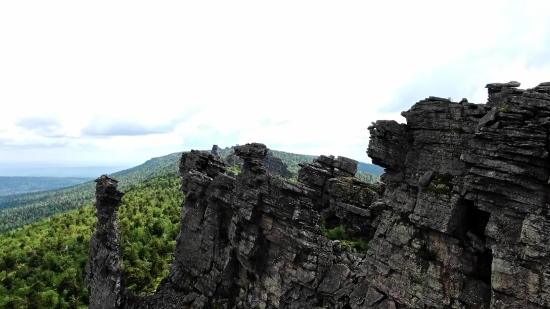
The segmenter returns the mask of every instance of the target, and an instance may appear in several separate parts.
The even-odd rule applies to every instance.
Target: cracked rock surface
[[[386,168],[380,185],[365,184],[355,177],[357,161],[344,157],[320,156],[311,163],[301,165],[296,184],[272,176],[264,163],[268,150],[264,144],[254,143],[235,147],[235,154],[243,162],[241,174],[234,176],[216,154],[194,151],[182,155],[179,170],[186,199],[182,206],[181,223],[170,272],[153,295],[137,298],[126,291],[120,265],[120,237],[115,215],[123,193],[116,191],[116,180],[104,175],[97,180],[97,205],[99,218],[91,244],[86,283],[91,293],[91,308],[378,308],[550,308],[550,184],[550,82],[531,89],[518,89],[519,82],[488,84],[488,104],[473,104],[464,99],[459,104],[443,98],[429,97],[402,113],[408,122],[378,121],[370,127],[370,142],[367,152],[374,163]],[[369,241],[368,251],[364,255],[348,247],[345,240],[329,240],[323,236],[322,223],[329,229],[343,225],[349,238]]]

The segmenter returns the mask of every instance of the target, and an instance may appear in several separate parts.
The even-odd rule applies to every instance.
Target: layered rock
[[[106,175],[103,175],[95,180],[96,184],[96,207],[98,220],[95,227],[96,229],[90,241],[89,250],[90,259],[86,266],[86,274],[85,283],[91,295],[94,295],[90,299],[90,309],[100,309],[121,308],[125,305],[126,295],[123,283],[123,272],[120,259],[121,255],[120,238],[120,232],[117,220],[117,211],[122,202],[123,193],[117,190],[118,181]]]
[[[382,178],[387,187],[383,200],[388,207],[371,243],[367,259],[371,266],[367,274],[372,280],[372,287],[394,301],[397,306],[409,308],[550,308],[550,273],[546,238],[550,232],[543,232],[548,220],[549,195],[549,148],[550,84],[544,83],[535,88],[526,90],[516,89],[520,83],[511,82],[504,84],[488,84],[489,98],[487,104],[453,103],[448,100],[432,97],[419,102],[402,115],[407,119],[407,125],[384,121],[378,121],[370,127],[371,139],[368,152],[374,163],[387,168]]]
[[[341,308],[349,307],[351,287],[364,283],[365,275],[357,275],[357,265],[363,255],[337,241],[331,241],[323,236],[320,225],[323,214],[329,222],[347,227],[351,236],[367,238],[374,233],[373,223],[378,212],[368,208],[379,196],[379,187],[367,184],[354,177],[357,167],[357,161],[342,157],[336,158],[323,156],[303,168],[298,183],[290,183],[272,175],[264,164],[268,149],[262,144],[254,143],[235,147],[235,154],[243,160],[242,172],[235,177],[218,155],[194,150],[183,154],[180,164],[183,191],[186,195],[181,218],[181,231],[177,238],[173,261],[169,276],[162,281],[156,293],[146,297],[136,297],[127,292],[121,284],[116,285],[123,301],[116,308],[179,308],[312,308],[322,305]],[[105,254],[117,255],[120,251],[119,234],[112,234],[117,244],[111,251],[104,247]],[[95,250],[91,255],[91,264],[96,263],[99,255]],[[105,281],[120,278],[108,273]],[[93,300],[101,296],[92,293]]]
[[[293,177],[293,173],[289,171],[288,166],[283,162],[281,158],[277,157],[270,153],[269,153],[261,160],[271,174],[277,175],[287,179]],[[244,160],[237,155],[233,149],[227,157],[226,161],[229,166],[242,166]],[[212,153],[214,153],[214,149],[213,147]]]
[[[120,245],[115,212],[120,196],[112,179],[105,178],[98,182],[98,224],[91,244],[87,280],[93,304],[103,303],[105,308],[428,308],[550,308],[550,218],[548,213],[550,192],[550,83],[544,83],[532,89],[517,89],[520,83],[488,84],[488,104],[471,104],[465,99],[458,103],[443,98],[429,97],[402,114],[407,120],[407,125],[391,121],[378,121],[369,128],[371,134],[368,152],[374,163],[384,167],[383,185],[368,185],[356,179],[357,162],[348,158],[321,156],[309,164],[302,164],[295,184],[273,177],[263,163],[268,152],[265,145],[257,143],[234,147],[235,153],[242,161],[242,173],[234,177],[219,156],[206,152],[192,151],[181,156],[180,174],[186,199],[182,207],[181,224],[169,276],[163,280],[155,294],[140,298],[125,292],[119,260]],[[345,241],[331,241],[323,236],[322,225],[328,229],[343,226],[351,238],[369,240],[369,248],[365,255],[345,245]]]

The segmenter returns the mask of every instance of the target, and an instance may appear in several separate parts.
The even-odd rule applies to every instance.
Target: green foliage
[[[42,220],[26,227],[0,234],[0,302],[0,308],[86,308],[89,302],[89,294],[84,284],[84,267],[88,260],[88,249],[96,221],[95,208],[92,204],[78,209]],[[168,269],[179,228],[180,207],[183,201],[183,195],[179,190],[180,183],[178,175],[173,174],[157,177],[135,186],[127,191],[119,211],[119,223],[123,247],[122,260],[130,290],[141,295],[148,294],[154,291],[161,279],[167,275]]]
[[[93,203],[95,199],[95,184],[92,180],[80,185],[52,191],[0,196],[0,233],[24,226],[53,215],[63,213]],[[119,182],[119,188],[124,191],[137,184],[157,176],[173,173],[178,170],[178,163],[182,153],[175,153],[149,160],[143,164],[135,167],[112,174]]]
[[[444,174],[438,174],[434,176],[434,178],[433,183],[436,185],[441,185],[450,186],[452,181],[453,177],[450,173],[446,173]]]
[[[447,173],[443,174],[439,174],[435,175],[433,180],[432,181],[433,186],[429,186],[423,189],[425,191],[431,192],[435,194],[442,195],[442,194],[449,195],[452,191],[452,185],[451,180],[452,182],[453,177],[451,174]]]
[[[439,187],[431,186],[429,186],[423,189],[423,190],[431,192],[435,194],[442,195],[447,195],[451,193],[452,191],[450,188],[444,187],[443,188]]]
[[[240,167],[238,166],[229,166],[228,169],[237,175],[241,173],[242,171]]]
[[[288,169],[292,174],[297,175],[298,171],[300,168],[299,163],[311,163],[317,156],[297,154],[286,152],[274,150],[268,150],[272,155],[279,158],[287,165]],[[358,165],[358,171],[356,175],[358,178],[368,183],[375,183],[380,181],[380,176],[383,172],[383,169],[376,165],[359,162]],[[220,154],[223,160],[225,160],[232,150],[230,149],[221,149]],[[290,178],[292,179],[296,179],[296,176]]]
[[[367,183],[375,183],[380,182],[380,175],[372,173],[370,173],[362,171],[357,171],[356,176],[358,178],[363,181]]]
[[[350,240],[343,240],[342,242],[347,246],[351,248],[355,248],[358,252],[362,254],[366,254],[368,250],[369,246],[369,245],[368,241],[358,238],[360,239]]]
[[[324,220],[321,220],[321,228],[323,235],[329,239],[334,240],[339,240],[345,245],[350,248],[356,249],[358,253],[365,254],[368,250],[368,241],[360,238],[350,238],[346,232],[345,227],[341,225],[331,229],[327,229],[326,225]]]
[[[329,230],[326,230],[326,232],[324,236],[332,240],[343,240],[348,238],[348,235],[347,235],[344,227],[342,226],[338,226],[334,228]]]

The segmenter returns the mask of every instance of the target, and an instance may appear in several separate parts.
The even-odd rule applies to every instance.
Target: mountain
[[[96,220],[96,212],[93,206],[95,194],[95,183],[90,181],[85,184],[66,189],[18,196],[32,198],[46,208],[52,205],[48,199],[55,198],[60,201],[70,200],[67,197],[88,197],[88,189],[91,189],[91,202],[87,203],[85,199],[78,200],[84,206],[43,219],[18,229],[13,229],[0,235],[0,290],[0,308],[86,308],[89,304],[89,292],[84,285],[84,267],[88,259],[88,248]],[[184,197],[180,190],[180,176],[176,173],[181,153],[175,153],[152,159],[139,166],[113,174],[125,192],[122,205],[119,210],[119,224],[121,231],[121,241],[127,245],[122,252],[122,264],[125,271],[127,288],[138,295],[147,295],[155,291],[161,279],[168,274],[168,266],[173,260],[172,254],[179,229],[181,207]],[[292,156],[294,164],[309,161],[309,157],[304,159],[301,155],[287,153],[287,163]],[[33,209],[32,205],[27,205],[26,210]],[[67,194],[66,200],[61,198]]]
[[[68,188],[43,192],[28,193],[0,196],[0,233],[32,223],[52,215],[62,213],[92,203],[95,197],[93,180]],[[148,179],[177,171],[182,152],[178,152],[153,158],[140,165],[110,174],[119,181],[119,188],[123,191]],[[274,155],[280,157],[288,166],[290,171],[297,172],[299,163],[311,162],[314,156],[296,154],[274,150],[270,150]],[[357,176],[368,182],[377,182],[380,176],[374,174],[366,174],[359,170]],[[230,148],[221,150],[223,156],[229,154]],[[372,164],[361,163],[367,166]],[[101,176],[97,174],[94,178]]]
[[[19,229],[0,234],[0,303],[0,308],[58,308],[62,309],[77,308],[87,308],[89,303],[89,293],[83,283],[85,265],[88,260],[88,249],[96,221],[95,208],[91,203],[86,206],[44,219]],[[176,172],[150,179],[126,190],[119,213],[122,241],[127,244],[132,243],[122,253],[128,286],[131,291],[140,295],[153,292],[162,277],[167,274],[168,266],[172,259],[172,253],[179,228],[179,219],[184,196],[179,190],[181,183]]]
[[[65,177],[88,178],[97,178],[98,175],[105,174],[109,174],[129,168],[128,166],[53,166],[46,166],[42,165],[34,166],[26,166],[19,164],[14,164],[16,165],[0,166],[0,176],[15,176],[38,177]]]
[[[288,166],[288,170],[296,175],[299,169],[299,163],[308,163],[312,162],[312,160],[317,158],[317,156],[309,155],[298,154],[287,152],[275,150],[269,150],[268,153],[279,158]],[[381,167],[371,164],[362,162],[358,162],[357,171],[358,169],[356,176],[364,181],[371,183],[379,182],[379,176],[385,172]],[[220,154],[224,159],[232,153],[232,148],[227,147],[220,150]]]
[[[95,195],[94,191],[95,185],[93,181],[89,181],[82,184],[68,188],[43,192],[10,195],[4,196],[0,196],[0,233],[32,223],[55,214],[62,213],[85,205],[93,202]],[[153,177],[168,174],[177,170],[178,162],[181,153],[173,153],[162,157],[153,158],[138,166],[111,174],[119,180],[121,189],[125,190],[135,185]]]
[[[384,169],[381,167],[377,165],[365,163],[363,162],[359,162],[358,165],[358,171],[363,171],[361,172],[369,173],[373,174],[380,175],[384,173]]]
[[[90,259],[87,265],[85,283],[90,292],[89,309],[114,308],[134,309],[195,308],[324,308],[371,309],[394,308],[516,308],[535,309],[550,308],[550,190],[549,185],[550,81],[530,89],[517,89],[520,83],[514,82],[488,84],[488,104],[475,104],[434,97],[422,100],[401,114],[407,122],[378,121],[369,126],[370,138],[368,154],[374,162],[385,168],[385,185],[367,184],[354,177],[357,161],[323,156],[301,168],[296,183],[285,181],[267,172],[262,163],[268,151],[264,144],[249,144],[235,147],[235,154],[243,160],[241,174],[232,178],[220,158],[196,151],[183,157],[179,172],[185,198],[170,269],[154,293],[142,297],[126,290],[119,252],[135,245],[120,240],[114,212],[118,207],[116,183],[106,176],[99,180],[96,230],[90,241]],[[109,272],[105,272],[105,257],[109,257]]]
[[[28,193],[33,192],[53,190],[77,185],[91,180],[91,178],[60,177],[33,177],[11,176],[0,176],[0,196]]]

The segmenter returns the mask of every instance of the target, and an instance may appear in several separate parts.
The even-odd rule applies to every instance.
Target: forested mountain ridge
[[[8,231],[37,221],[55,214],[59,214],[92,203],[95,196],[95,189],[93,180],[79,185],[62,189],[50,191],[6,196],[0,196],[0,233]],[[124,190],[153,177],[172,173],[177,170],[177,163],[182,153],[173,153],[168,155],[150,159],[143,164],[129,169],[111,174],[120,180],[120,188]]]
[[[83,206],[93,202],[94,198],[94,185],[93,180],[79,185],[62,189],[50,191],[4,196],[0,196],[0,233],[32,223],[44,218]],[[130,187],[153,177],[163,175],[177,171],[182,152],[177,152],[167,155],[153,158],[138,166],[111,174],[115,178],[119,181],[119,187],[123,192]],[[298,164],[310,162],[316,157],[273,150],[269,150],[276,156],[281,158],[291,172],[296,173],[298,169]],[[379,175],[364,173],[360,168],[356,176],[368,182],[375,182],[379,181]],[[221,156],[227,156],[232,149],[229,148],[221,149]],[[373,165],[362,163],[369,167]]]
[[[92,180],[91,178],[69,177],[39,177],[17,176],[0,176],[0,196],[29,193],[32,192],[46,191],[69,187],[83,183]]]
[[[536,309],[550,308],[550,242],[548,206],[550,199],[548,150],[550,131],[550,81],[530,89],[516,89],[521,84],[514,82],[487,84],[489,97],[487,104],[473,104],[464,99],[459,102],[437,97],[428,97],[401,114],[407,121],[379,120],[369,126],[368,154],[374,162],[385,168],[384,185],[368,185],[354,177],[358,161],[343,157],[321,156],[311,163],[302,165],[296,183],[282,180],[269,172],[264,163],[268,150],[264,144],[256,143],[234,147],[234,153],[243,160],[241,174],[233,177],[219,156],[197,151],[182,156],[179,173],[182,180],[181,189],[187,197],[184,203],[170,272],[153,295],[138,297],[126,292],[118,252],[127,245],[120,241],[113,211],[118,209],[120,194],[114,180],[108,177],[98,178],[98,225],[92,239],[85,283],[90,290],[90,309],[103,309],[107,306],[131,309],[206,308],[335,308],[362,309],[401,308],[513,308]],[[103,272],[105,256],[109,256],[109,273]]]
[[[96,220],[95,206],[89,205],[33,223],[17,230],[0,234],[0,302],[0,308],[87,308],[89,294],[83,283],[85,265],[88,259],[88,248]],[[178,229],[181,206],[184,196],[179,190],[180,180],[175,172],[162,176],[158,176],[136,185],[126,191],[119,214],[122,241],[127,244],[122,253],[123,262],[129,289],[140,295],[153,292],[162,277],[167,274]]]
[[[295,175],[297,175],[299,168],[299,163],[311,163],[318,156],[299,154],[275,150],[269,150],[268,153],[274,156],[279,158],[288,166],[288,170]],[[362,162],[358,162],[358,166],[357,167],[358,171],[356,176],[364,181],[371,183],[379,182],[379,176],[384,172],[383,168],[376,165],[371,164]],[[233,150],[228,147],[220,150],[220,154],[224,159],[231,154]]]

